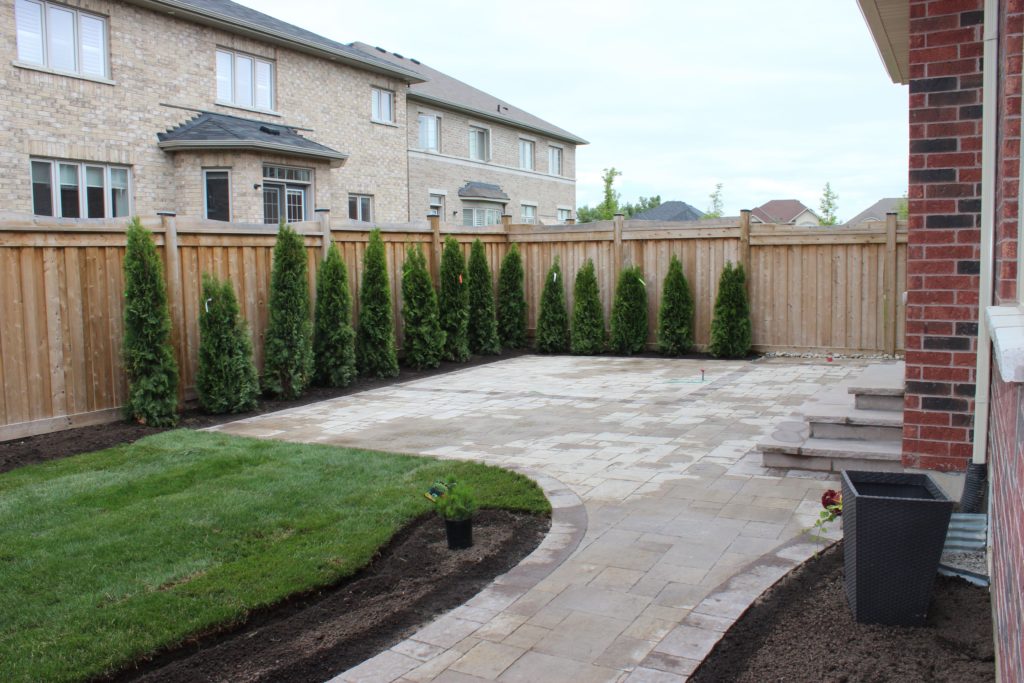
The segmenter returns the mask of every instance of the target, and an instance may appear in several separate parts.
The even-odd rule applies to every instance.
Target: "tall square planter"
[[[927,474],[844,471],[842,475],[845,589],[847,600],[857,622],[909,626],[922,625],[925,620],[952,510],[953,503]]]

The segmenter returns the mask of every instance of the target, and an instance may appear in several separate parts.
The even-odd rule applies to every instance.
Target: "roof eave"
[[[280,45],[380,74],[396,78],[407,83],[422,83],[426,80],[414,71],[368,59],[363,59],[359,55],[333,49],[328,46],[286,35],[267,28],[229,17],[213,11],[199,8],[174,0],[126,0],[130,3],[160,12],[168,13],[205,25]]]
[[[220,150],[253,151],[269,151],[295,157],[306,158],[329,162],[332,168],[342,167],[350,155],[338,152],[318,151],[304,149],[282,144],[248,140],[165,140],[158,143],[159,148],[169,152],[185,151]]]
[[[887,71],[893,83],[909,84],[909,5],[907,0],[858,0],[859,6]]]
[[[518,122],[505,117],[498,116],[489,112],[465,105],[411,90],[407,94],[408,99],[434,104],[452,109],[484,119],[525,130],[548,137],[578,145],[585,145],[590,143],[586,140],[571,134],[562,133]]]

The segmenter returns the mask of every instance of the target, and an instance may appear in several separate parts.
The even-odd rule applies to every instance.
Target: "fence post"
[[[330,221],[330,209],[324,208],[316,208],[315,213],[316,219],[320,224],[322,236],[322,259],[326,261],[332,242],[332,235]]]
[[[743,266],[749,290],[750,270],[750,219],[751,211],[745,209],[740,211],[740,229],[738,259],[739,263]]]
[[[184,332],[184,324],[182,304],[182,294],[180,258],[176,225],[176,212],[162,211],[158,213],[164,233],[165,278],[167,286],[168,301],[172,323],[171,339],[179,369],[179,375],[186,364],[187,360],[184,356],[184,346],[181,342]],[[185,395],[185,381],[178,381],[179,404],[183,402]]]
[[[898,327],[896,323],[896,298],[898,294],[898,288],[896,279],[897,267],[897,246],[896,242],[897,220],[897,213],[889,211],[886,215],[886,246],[884,258],[884,349],[886,354],[893,355],[896,349],[896,337]]]
[[[442,247],[440,228],[440,223],[441,217],[436,214],[431,214],[426,217],[430,225],[432,234],[431,239],[430,267],[431,275],[436,287],[440,282],[440,266]]]
[[[510,228],[512,216],[506,213],[501,216],[501,223],[503,227],[505,234],[508,235]]]
[[[620,213],[616,213],[613,219],[613,265],[614,269],[613,282],[617,281],[617,279],[623,268],[623,242],[622,235],[624,223],[624,215]]]
[[[574,218],[570,218],[566,220],[566,225],[575,225],[576,223],[576,219]]]

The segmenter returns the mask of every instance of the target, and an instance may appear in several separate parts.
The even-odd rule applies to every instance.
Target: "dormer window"
[[[271,111],[274,105],[274,63],[270,61],[253,56],[218,48],[216,52],[216,64],[217,104],[242,107]]]
[[[63,73],[106,79],[109,74],[107,40],[107,23],[105,18],[67,7],[37,0],[16,0],[15,7],[18,61],[24,64],[37,66]]]

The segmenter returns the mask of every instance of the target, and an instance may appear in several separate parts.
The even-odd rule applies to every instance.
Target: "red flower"
[[[839,507],[835,511],[836,515],[842,515],[842,494],[838,491],[829,489],[822,494],[821,501],[823,508],[829,509],[835,506]]]

